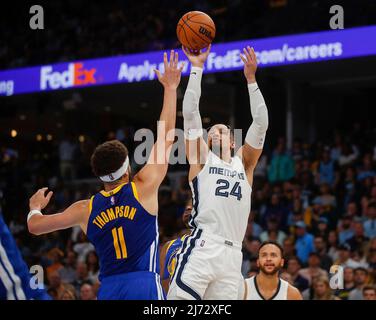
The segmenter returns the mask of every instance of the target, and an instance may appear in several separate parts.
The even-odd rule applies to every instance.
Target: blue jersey
[[[0,212],[0,300],[29,300],[33,299],[38,300],[51,300],[51,297],[47,294],[45,290],[37,287],[33,288],[30,284],[31,280],[31,276],[28,268],[22,257],[20,252],[17,247],[16,243],[10,231],[4,221]]]
[[[171,279],[176,267],[176,257],[178,252],[181,248],[183,241],[187,235],[185,235],[181,237],[170,241],[167,245],[166,254],[163,268],[164,270],[162,280]]]
[[[87,230],[87,237],[95,247],[100,263],[100,273],[99,278],[102,282],[104,278],[117,275],[138,272],[146,272],[159,273],[158,240],[158,234],[157,217],[148,213],[142,206],[138,200],[138,196],[135,184],[133,182],[124,184],[108,192],[102,191],[93,196],[90,201],[90,215]]]

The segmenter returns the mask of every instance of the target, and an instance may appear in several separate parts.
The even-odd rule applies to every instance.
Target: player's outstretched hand
[[[30,210],[41,210],[45,208],[49,202],[53,194],[52,190],[48,192],[46,196],[45,194],[48,189],[49,188],[45,187],[40,189],[30,198],[29,202]]]
[[[190,62],[191,62],[192,66],[197,67],[203,68],[205,62],[210,52],[211,46],[211,44],[209,44],[204,53],[202,50],[200,50],[196,51],[188,49],[189,48],[182,47],[183,52],[185,53]]]
[[[165,89],[176,89],[178,86],[180,82],[181,76],[182,71],[184,67],[184,63],[183,62],[179,68],[178,65],[178,53],[173,50],[171,50],[170,54],[170,58],[168,62],[166,51],[164,54],[164,68],[165,70],[163,75],[159,70],[155,69],[154,70],[158,78],[159,82],[163,85]]]
[[[254,49],[249,46],[246,47],[248,48],[243,48],[244,55],[240,53],[240,58],[241,58],[244,64],[244,74],[246,78],[248,83],[252,83],[256,82],[256,76],[255,76],[257,69],[257,60],[256,55],[254,51]]]

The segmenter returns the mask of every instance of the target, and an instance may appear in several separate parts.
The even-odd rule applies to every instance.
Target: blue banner
[[[260,67],[267,67],[359,57],[372,55],[376,55],[376,26],[369,26],[349,29],[328,31],[251,40],[214,44],[205,66],[205,73],[224,72],[242,69],[242,62],[239,56],[243,48],[249,45],[254,47]],[[114,57],[93,59],[8,70],[0,72],[0,95],[7,96],[26,93],[66,89],[80,87],[152,80],[156,78],[152,69],[156,68],[163,71],[163,51],[149,52]],[[184,76],[189,73],[188,61],[183,52],[179,50],[180,61],[185,61]]]

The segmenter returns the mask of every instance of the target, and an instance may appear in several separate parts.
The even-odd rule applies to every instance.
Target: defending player
[[[254,169],[261,154],[268,125],[268,114],[264,99],[258,87],[255,76],[257,65],[255,52],[248,46],[241,58],[244,63],[244,74],[247,80],[253,121],[247,133],[244,144],[232,158],[232,152],[235,147],[231,130],[225,125],[219,123],[210,129],[208,135],[208,144],[204,142],[201,118],[199,110],[199,101],[201,93],[201,81],[204,63],[210,52],[210,45],[207,50],[196,55],[182,48],[192,64],[191,72],[183,103],[184,126],[187,158],[190,164],[189,181],[193,196],[193,208],[190,221],[192,229],[192,234],[185,238],[181,251],[177,257],[177,266],[169,288],[168,299],[237,299],[242,257],[241,244],[244,237],[250,210],[253,173]]]
[[[92,156],[91,163],[94,174],[100,178],[104,185],[104,190],[87,200],[78,201],[61,213],[50,215],[44,215],[40,212],[48,203],[52,195],[52,190],[45,196],[46,188],[38,190],[30,199],[30,212],[28,216],[28,226],[31,233],[38,235],[79,225],[95,247],[100,261],[100,278],[101,286],[98,293],[98,299],[164,299],[159,277],[158,232],[157,216],[158,208],[158,189],[166,174],[168,167],[169,154],[173,140],[173,135],[168,138],[175,128],[177,95],[176,91],[180,81],[183,65],[178,69],[178,55],[171,50],[169,63],[165,52],[164,57],[165,74],[161,74],[156,70],[157,75],[164,88],[164,96],[163,107],[158,125],[157,141],[154,145],[147,163],[135,176],[130,182],[130,170],[128,152],[125,146],[117,140],[110,141],[98,146]],[[160,126],[165,124],[165,130]]]
[[[160,270],[160,274],[162,282],[162,286],[166,293],[168,292],[169,284],[173,274],[176,267],[176,258],[177,254],[181,248],[184,240],[190,233],[191,231],[189,228],[188,223],[192,209],[192,200],[190,199],[187,203],[184,212],[182,216],[183,223],[186,227],[186,229],[182,230],[179,237],[173,240],[166,242],[163,246],[161,250],[160,257],[161,255],[160,262],[161,266]]]
[[[239,298],[246,300],[302,300],[302,297],[298,289],[279,277],[279,270],[284,266],[283,249],[277,242],[267,241],[260,245],[258,254],[257,265],[260,269],[257,275],[242,281],[239,292]]]

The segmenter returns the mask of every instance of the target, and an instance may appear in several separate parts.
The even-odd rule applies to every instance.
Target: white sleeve
[[[247,133],[245,140],[249,145],[256,149],[262,149],[264,144],[266,133],[268,126],[268,111],[262,94],[256,82],[251,84],[248,84],[251,112],[253,119],[253,121]]]
[[[198,67],[192,67],[187,88],[184,96],[183,103],[184,130],[185,138],[189,140],[194,140],[202,136],[203,133],[202,128],[202,123],[200,114],[199,109],[199,102],[201,94],[201,81],[202,77],[203,69]]]

